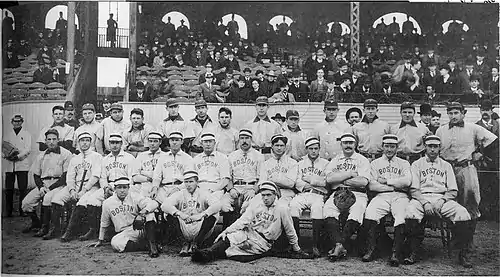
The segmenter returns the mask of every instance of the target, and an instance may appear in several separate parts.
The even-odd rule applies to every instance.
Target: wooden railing
[[[107,28],[105,27],[99,27],[98,30],[98,47],[109,48],[128,48],[129,46],[129,29],[121,28],[116,29],[114,40],[116,45],[112,46],[111,42],[107,36]]]

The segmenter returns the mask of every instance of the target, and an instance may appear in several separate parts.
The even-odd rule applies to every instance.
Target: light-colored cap
[[[387,134],[385,135],[384,135],[382,139],[382,143],[393,144],[398,144],[398,137],[395,135],[391,134]]]
[[[215,135],[211,133],[204,133],[206,134],[202,134],[201,139],[201,141],[215,140]]]
[[[112,133],[109,138],[109,141],[122,142],[123,140],[122,136],[120,135],[122,134],[116,133]]]
[[[306,148],[310,146],[315,144],[319,144],[320,142],[318,138],[314,137],[310,137],[308,138],[307,138],[305,142],[305,146]]]

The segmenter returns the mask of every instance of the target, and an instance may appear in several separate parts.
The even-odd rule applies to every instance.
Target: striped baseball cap
[[[264,181],[259,187],[259,193],[263,191],[264,190],[270,190],[277,194],[278,194],[278,190],[279,190],[277,186],[274,182],[270,181]]]
[[[154,132],[150,132],[148,136],[148,139],[157,139],[161,140],[162,139],[162,135],[158,132],[152,131]]]
[[[288,138],[281,134],[277,134],[273,136],[272,135],[271,142],[272,144],[276,143],[279,140],[283,140],[286,145],[288,141]]]
[[[310,146],[315,144],[319,144],[320,142],[318,138],[314,137],[310,137],[308,138],[307,138],[305,142],[305,146],[306,148]]]
[[[123,138],[122,138],[121,134],[117,133],[112,133],[111,135],[110,133],[109,141],[122,142]]]
[[[357,141],[355,136],[353,134],[349,133],[344,133],[339,139],[338,137],[338,141],[343,142],[355,142]]]
[[[429,135],[424,139],[424,143],[427,145],[440,145],[441,143],[440,137],[435,135]]]
[[[198,173],[195,171],[190,170],[190,171],[183,172],[185,173],[183,174],[184,180],[191,178],[195,178],[194,177],[198,178]]]
[[[85,132],[82,133],[78,135],[78,140],[82,139],[83,138],[90,138],[92,141],[92,136],[89,134],[91,133]]]
[[[176,132],[171,132],[169,136],[169,140],[170,139],[174,138],[183,139],[183,134],[181,132],[175,131]]]
[[[204,133],[206,134],[202,134],[201,139],[201,141],[215,140],[215,135],[212,133]]]
[[[239,136],[244,136],[253,137],[253,134],[251,130],[247,129],[241,129],[239,133]]]
[[[398,143],[398,139],[397,135],[389,134],[385,134],[387,135],[384,135],[382,139],[382,143],[392,144],[396,144]]]
[[[121,177],[119,178],[114,181],[114,185],[115,187],[121,185],[125,185],[129,186],[130,184],[130,179],[126,177]]]

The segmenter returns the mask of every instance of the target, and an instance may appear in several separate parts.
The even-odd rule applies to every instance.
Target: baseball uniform
[[[182,133],[185,139],[190,138],[194,138],[195,136],[193,128],[192,123],[191,121],[185,121],[179,114],[175,119],[166,118],[159,124],[157,128],[164,137],[169,137],[171,132],[177,131],[178,132]]]
[[[195,138],[194,139],[192,143],[193,146],[197,146],[201,149],[202,146],[201,141],[201,135],[209,132],[215,134],[217,127],[216,123],[212,121],[212,120],[208,115],[205,122],[203,126],[202,127],[201,123],[197,117],[191,119],[191,122]],[[199,153],[193,152],[196,153],[195,155]]]
[[[194,167],[194,162],[191,156],[181,150],[177,154],[173,154],[171,151],[167,152],[159,158],[153,173],[153,186],[158,186],[158,188],[155,199],[160,204],[164,202],[166,198],[183,187],[182,183],[184,179],[183,174],[188,170],[192,170]]]
[[[392,124],[390,129],[392,134],[396,134],[399,139],[397,154],[400,158],[407,160],[410,164],[419,159],[425,150],[424,139],[427,136],[432,134],[429,130],[424,124],[413,121],[409,123],[404,123],[402,120],[401,122],[393,125]]]
[[[369,123],[365,115],[361,122],[357,123],[352,126],[352,134],[354,134],[358,142],[358,146],[357,147],[358,151],[364,155],[373,159],[378,156],[382,154],[382,137],[386,134],[390,134],[390,125],[386,122],[379,119],[376,115],[373,122]]]
[[[344,121],[341,121],[338,117],[334,120],[329,122],[326,119],[320,123],[316,125],[314,129],[310,135],[320,139],[320,157],[329,160],[342,153],[342,149],[339,144],[337,140],[341,135],[350,130],[350,125]]]
[[[257,115],[252,121],[247,122],[245,126],[251,130],[253,134],[252,145],[260,148],[264,148],[269,149],[262,152],[264,154],[270,154],[271,140],[272,136],[283,133],[281,127],[276,121],[272,120],[267,116],[261,120]]]
[[[110,151],[110,147],[109,138],[112,133],[115,133],[122,134],[129,130],[131,128],[131,124],[129,120],[123,119],[119,122],[114,121],[111,117],[109,117],[104,119],[101,123],[103,138],[104,138],[104,142],[105,150]]]
[[[138,154],[134,164],[132,168],[132,176],[141,175],[145,176],[152,179],[159,160],[161,160],[167,154],[159,149],[154,153],[149,150]],[[143,182],[139,184],[135,184],[140,186],[140,194],[145,197],[150,197],[153,187],[153,183],[148,181],[149,182]]]
[[[302,158],[307,154],[304,144],[307,137],[307,132],[298,127],[296,131],[292,131],[287,125],[284,130],[283,135],[289,139],[286,146],[286,154],[298,161]]]
[[[137,145],[147,147],[149,147],[148,135],[153,131],[154,131],[154,129],[151,125],[147,124],[144,124],[136,129],[135,130],[132,126],[131,128],[127,130],[122,132],[123,142],[123,148],[126,149],[130,145]]]
[[[223,128],[219,123],[214,132],[216,139],[216,144],[215,149],[220,152],[226,155],[229,155],[237,149],[239,137],[238,136],[238,130],[230,126],[227,128]]]
[[[99,240],[104,240],[106,230],[112,223],[117,234],[111,239],[111,245],[114,250],[120,252],[124,251],[128,241],[138,242],[144,233],[139,230],[134,230],[132,225],[136,216],[138,215],[141,210],[147,210],[146,216],[146,221],[154,221],[155,219],[153,212],[158,206],[157,202],[149,198],[144,197],[139,194],[129,192],[129,193],[122,202],[115,194],[103,201],[99,236]]]
[[[45,137],[46,139],[45,133],[50,129],[54,129],[58,131],[60,144],[62,142],[69,141],[73,141],[74,137],[74,128],[64,123],[62,123],[59,125],[54,123],[53,125],[48,127],[44,127],[41,131],[36,143],[45,143]],[[71,149],[67,149],[70,150],[71,152]]]
[[[74,133],[73,143],[73,147],[78,150],[80,151],[80,149],[78,143],[78,138],[81,134],[86,132],[90,134],[91,136],[91,146],[90,150],[95,151],[97,151],[96,144],[97,143],[102,143],[103,137],[103,129],[101,123],[99,123],[95,120],[94,120],[89,124],[85,123],[76,129]]]
[[[215,151],[208,155],[204,152],[199,154],[193,159],[194,163],[194,169],[198,172],[199,180],[199,188],[210,191],[218,200],[222,200],[224,194],[223,179],[230,179],[231,174],[229,162],[227,156],[219,152]],[[229,203],[224,203],[228,205],[222,205],[223,212],[227,212],[233,210],[230,207]]]

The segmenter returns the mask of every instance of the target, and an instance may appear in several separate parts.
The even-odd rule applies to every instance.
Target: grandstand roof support
[[[74,78],[74,59],[75,55],[74,51],[75,47],[75,31],[76,27],[74,23],[75,21],[75,17],[76,3],[71,1],[68,4],[68,10],[67,17],[68,21],[67,30],[67,63],[69,63],[69,71],[66,77],[66,83],[67,89],[72,85]]]
[[[352,61],[356,63],[360,62],[359,61],[360,47],[360,32],[359,11],[360,3],[358,2],[350,2],[350,20],[351,38],[351,42],[350,40],[351,48],[350,46],[351,51],[350,56]]]
[[[136,62],[137,40],[137,2],[129,2],[130,6],[129,35],[129,57],[128,78],[128,82],[127,82],[124,100],[126,102],[130,101],[129,100],[130,91],[135,88],[136,76]]]

